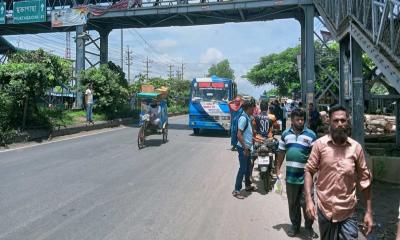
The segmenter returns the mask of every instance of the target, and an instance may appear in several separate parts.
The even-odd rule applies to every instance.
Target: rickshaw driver
[[[161,108],[159,104],[156,100],[154,100],[150,103],[149,107],[148,112],[150,116],[150,122],[155,126],[159,126],[160,120]]]

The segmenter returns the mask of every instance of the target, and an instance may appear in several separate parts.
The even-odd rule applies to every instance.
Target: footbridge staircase
[[[328,30],[332,33],[340,45],[340,85],[340,102],[345,105],[347,104],[353,112],[353,124],[357,123],[360,124],[363,120],[364,97],[369,95],[365,91],[365,76],[362,76],[361,57],[362,52],[365,52],[372,60],[379,70],[377,70],[378,74],[382,74],[385,85],[389,86],[389,95],[380,97],[391,98],[396,102],[396,117],[397,133],[396,135],[397,143],[400,144],[400,134],[398,129],[400,125],[400,35],[400,1],[396,0],[314,0],[314,4],[318,14],[322,17]],[[356,135],[360,136],[364,134],[362,129],[355,129]]]

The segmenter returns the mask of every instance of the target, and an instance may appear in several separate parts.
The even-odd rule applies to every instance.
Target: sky
[[[181,64],[184,63],[184,79],[191,79],[198,77],[204,77],[211,65],[225,59],[229,60],[231,67],[234,71],[239,92],[248,94],[258,98],[263,91],[271,89],[270,84],[255,88],[248,80],[243,78],[250,69],[258,63],[261,57],[273,53],[279,53],[287,48],[297,46],[300,42],[300,25],[295,19],[287,19],[263,22],[235,23],[182,27],[171,27],[140,29],[123,29],[123,52],[126,59],[128,46],[132,54],[131,79],[136,75],[145,71],[145,60],[149,58],[149,77],[167,77],[169,73],[169,65],[172,65],[173,74],[181,70]],[[16,46],[27,49],[35,49],[42,48],[57,55],[64,57],[66,46],[66,33],[51,33],[46,34],[6,36],[6,39]],[[121,29],[116,29],[109,34],[109,59],[119,65],[121,64]],[[74,39],[75,33],[71,31],[71,57],[75,59],[75,44]],[[94,38],[98,38],[98,33],[90,30],[89,34]],[[92,52],[99,52],[93,47],[88,46],[86,50]],[[94,56],[87,55],[93,62],[97,62]],[[125,59],[124,60],[124,72],[128,72]]]

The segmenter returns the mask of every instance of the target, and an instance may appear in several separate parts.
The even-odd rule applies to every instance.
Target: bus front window
[[[228,99],[229,93],[227,89],[223,88],[195,88],[192,92],[192,100],[194,101],[198,100],[197,101],[201,100],[204,101],[226,101],[227,103]]]

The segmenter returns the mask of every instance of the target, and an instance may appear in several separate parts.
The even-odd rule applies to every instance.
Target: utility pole
[[[132,52],[133,54],[132,50],[129,49],[129,45],[127,46],[126,57],[126,62],[128,69],[128,83],[131,83],[130,73],[132,62]]]
[[[183,80],[184,74],[184,65],[185,65],[182,61],[181,68],[181,80]]]
[[[70,32],[66,32],[66,47],[65,58],[67,59],[71,59],[71,35],[70,37],[71,33]]]
[[[172,79],[172,73],[173,73],[172,69],[173,65],[169,65],[169,74],[168,72],[169,79]]]
[[[123,60],[123,30],[121,27],[120,31],[121,30],[120,34],[121,34],[120,38],[121,44],[120,42],[121,46],[121,51],[120,49],[121,56],[120,58],[121,64],[120,64],[122,72],[123,70],[123,64],[124,66],[123,62],[124,58]]]
[[[176,73],[176,78],[177,80],[181,79],[181,74],[180,70],[177,70]]]
[[[146,57],[146,62],[145,60],[146,67],[145,65],[146,69],[146,81],[150,80],[149,79],[149,68],[152,66],[149,65],[152,61],[147,58],[149,57]]]

